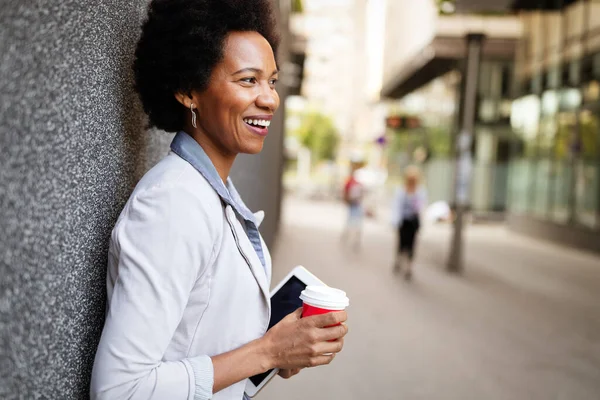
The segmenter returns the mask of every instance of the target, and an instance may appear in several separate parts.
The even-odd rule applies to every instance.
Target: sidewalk
[[[282,227],[274,253],[273,283],[277,282],[296,264],[304,265],[329,284],[346,290],[350,298],[349,330],[344,351],[329,366],[305,370],[288,381],[276,377],[256,399],[263,400],[409,399],[488,400],[534,400],[539,399],[600,400],[600,257],[519,236],[498,226],[475,225],[467,227],[467,265],[463,276],[448,275],[443,269],[450,240],[449,226],[426,226],[422,232],[414,280],[408,283],[391,273],[396,234],[384,223],[370,220],[366,225],[363,246],[358,254],[342,246],[339,239],[345,216],[344,208],[339,204],[286,199]]]

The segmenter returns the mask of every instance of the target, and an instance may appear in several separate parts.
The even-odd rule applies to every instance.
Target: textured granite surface
[[[135,181],[164,148],[150,149],[149,135],[143,131],[144,122],[137,99],[133,92],[129,66],[145,7],[144,0],[49,0],[3,2],[0,12],[0,356],[0,399],[86,398],[92,361],[102,325],[105,303],[105,267],[109,232]]]
[[[38,0],[3,1],[0,8],[0,399],[88,399],[89,376],[104,317],[106,261],[109,233],[134,184],[145,171],[166,153],[171,136],[160,132],[144,132],[145,121],[132,86],[130,67],[134,47],[145,12],[145,0]],[[277,133],[259,158],[245,158],[236,163],[235,183],[251,207],[265,209],[267,216],[263,233],[272,241],[279,204],[279,159],[281,155],[281,136]]]

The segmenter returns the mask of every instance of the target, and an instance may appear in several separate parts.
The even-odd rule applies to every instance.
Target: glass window
[[[511,162],[509,168],[509,185],[508,207],[511,212],[517,214],[525,214],[528,210],[529,203],[528,202],[530,190],[530,179],[532,170],[532,160],[522,159],[518,159]]]
[[[533,163],[533,179],[534,183],[533,188],[533,200],[531,210],[533,215],[539,218],[547,218],[549,210],[549,200],[550,178],[552,171],[552,162],[547,156],[539,159]]]
[[[568,71],[568,83],[571,85],[578,85],[581,81],[581,74],[582,64],[581,60],[575,60],[570,63],[569,62]]]
[[[543,158],[551,156],[551,150],[554,144],[554,141],[557,130],[557,115],[559,107],[559,96],[557,91],[545,91],[542,97],[541,108],[540,128],[538,136],[538,155]]]
[[[586,109],[581,111],[580,116],[580,141],[578,147],[581,156],[576,165],[575,178],[575,219],[578,223],[587,227],[600,229],[600,147],[600,106],[592,109]]]
[[[525,152],[531,156],[535,153],[536,139],[539,127],[540,109],[541,105],[539,97],[535,95],[528,95],[512,102],[512,105],[510,113],[510,122],[514,132],[525,141]]]
[[[561,82],[561,69],[559,66],[555,65],[550,68],[546,76],[547,83],[548,87],[553,88],[555,88],[559,86]]]
[[[600,215],[598,210],[600,187],[600,162],[592,160],[581,160],[577,163],[576,170],[576,221],[580,224],[590,228],[600,229]]]
[[[573,166],[572,159],[575,139],[577,136],[577,114],[574,112],[562,112],[558,114],[557,129],[554,142],[553,151],[554,160],[550,177],[551,203],[551,216],[554,221],[560,223],[568,223],[572,214],[572,196]]]
[[[515,134],[520,141],[513,144],[509,172],[508,207],[511,212],[523,214],[528,212],[531,208],[532,192],[535,185],[535,160],[537,149],[537,137],[539,125],[541,102],[539,97],[535,95],[528,95],[513,101],[510,114],[511,126]]]
[[[573,168],[571,164],[564,160],[557,160],[552,167],[552,170],[550,182],[550,188],[552,197],[550,206],[552,219],[556,222],[565,224],[569,222],[569,218],[571,214],[570,209],[570,194],[572,190],[571,185],[571,179]]]
[[[532,207],[531,211],[534,216],[545,219],[550,217],[551,209],[551,197],[550,192],[552,188],[552,183],[555,178],[555,171],[553,163],[553,148],[557,131],[557,116],[560,100],[558,92],[554,90],[549,90],[543,93],[541,103],[541,112],[539,133],[537,137],[537,162],[535,162],[533,169],[534,180],[532,186],[533,196]]]

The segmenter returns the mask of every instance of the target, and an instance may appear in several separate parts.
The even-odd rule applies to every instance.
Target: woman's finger
[[[326,355],[338,353],[342,351],[344,344],[344,338],[336,340],[318,343],[313,348],[315,354],[320,355]]]
[[[329,354],[324,354],[312,357],[310,359],[306,367],[315,367],[329,364],[335,357],[335,353],[331,353]]]
[[[330,341],[340,339],[346,335],[348,331],[348,327],[344,324],[319,329],[319,336],[321,340],[326,341]]]
[[[289,374],[288,378],[296,375],[300,372],[300,368],[294,368],[289,370]]]
[[[321,328],[339,324],[345,322],[347,319],[347,315],[346,311],[335,311],[324,314],[307,317],[304,318],[308,323],[315,327]]]
[[[302,308],[299,308],[284,317],[280,322],[286,321],[287,322],[295,321],[301,319],[302,315]]]
[[[293,376],[299,373],[300,369],[298,368],[295,368],[291,369],[281,369],[278,374],[281,377],[285,379],[288,379]]]

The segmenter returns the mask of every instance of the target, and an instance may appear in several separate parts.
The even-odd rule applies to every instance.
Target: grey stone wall
[[[21,0],[2,2],[0,9],[0,399],[87,399],[90,372],[104,317],[106,261],[109,233],[123,205],[139,177],[166,152],[170,136],[159,132],[144,132],[144,119],[132,87],[130,65],[141,22],[145,14],[146,0]],[[248,189],[253,183],[236,180],[241,192],[252,206],[260,206],[262,193]],[[243,180],[261,173],[246,168],[269,168],[268,163],[252,160],[243,169],[251,172],[239,177]],[[267,208],[278,207],[279,198],[269,197]],[[275,222],[270,222],[268,228],[274,232]],[[271,173],[269,180],[270,186],[276,174]],[[269,151],[278,151],[274,142]],[[266,155],[269,161],[278,157]]]
[[[151,161],[146,159],[148,142],[139,105],[131,87],[130,63],[145,5],[144,1],[49,0],[4,2],[0,11],[0,222],[0,399],[39,398],[66,399],[87,397],[89,374],[104,315],[106,254],[109,232],[135,181]]]

